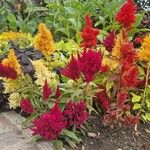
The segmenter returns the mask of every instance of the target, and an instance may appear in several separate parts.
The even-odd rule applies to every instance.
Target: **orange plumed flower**
[[[118,59],[120,59],[121,55],[121,49],[122,45],[126,43],[128,39],[127,36],[128,38],[127,33],[127,32],[123,27],[122,29],[118,35],[117,36],[115,41],[115,45],[112,52],[112,56],[113,56]]]
[[[7,58],[2,61],[2,64],[5,66],[13,68],[17,73],[17,75],[20,75],[21,73],[21,67],[18,61],[14,51],[13,49],[10,49],[9,53]]]
[[[146,36],[143,41],[141,49],[138,53],[138,57],[140,60],[149,61],[150,61],[150,34]]]
[[[46,56],[50,55],[54,50],[54,45],[53,38],[50,31],[48,30],[45,24],[41,23],[39,25],[39,31],[37,35],[35,37],[35,41],[34,45],[36,49],[40,51]]]

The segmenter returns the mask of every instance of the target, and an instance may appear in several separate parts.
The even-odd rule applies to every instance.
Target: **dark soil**
[[[97,135],[96,137],[82,137],[83,141],[83,145],[82,145],[76,149],[81,150],[150,150],[150,124],[146,123],[147,124],[142,124],[138,125],[138,129],[139,130],[135,131],[133,126],[128,127],[126,126],[119,127],[119,126],[112,128],[107,126],[107,127],[104,126],[100,117],[91,117],[89,121],[89,123],[93,129],[93,131],[91,131]],[[68,150],[73,150],[69,147],[65,148]]]

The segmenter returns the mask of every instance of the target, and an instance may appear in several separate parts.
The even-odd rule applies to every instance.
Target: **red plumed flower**
[[[137,66],[134,66],[130,68],[124,72],[122,76],[121,81],[122,86],[130,88],[128,87],[135,87],[138,83],[138,70]]]
[[[67,66],[66,67],[66,68],[61,70],[61,74],[73,80],[79,79],[80,75],[80,67],[79,63],[77,59],[74,59],[76,58],[72,55],[71,59]]]
[[[128,92],[120,92],[117,94],[118,106],[122,108],[123,108],[125,103],[127,99],[128,94],[126,93]]]
[[[0,64],[0,77],[4,77],[9,78],[15,80],[17,77],[17,73],[13,68],[6,66],[5,66],[2,64]]]
[[[141,44],[143,42],[143,38],[141,37],[136,37],[133,42],[136,44]]]
[[[52,91],[47,82],[47,81],[46,79],[43,87],[43,98],[46,102],[48,100],[52,92]]]
[[[61,111],[58,105],[58,103],[55,103],[55,104],[51,111],[49,112],[44,113],[38,118],[33,121],[34,127],[32,128],[33,134],[34,135],[39,135],[45,139],[47,140],[51,140],[51,141],[56,139],[65,127],[66,123],[65,124],[64,119]]]
[[[133,125],[141,123],[140,122],[140,117],[138,116],[126,116],[124,120],[124,122],[128,125]]]
[[[108,52],[112,52],[113,47],[114,49],[116,34],[115,36],[115,31],[112,31],[112,32],[108,34],[106,38],[104,40],[102,44],[103,44]]]
[[[59,86],[57,86],[56,93],[55,94],[57,100],[61,95],[61,92]]]
[[[127,0],[127,2],[122,6],[120,10],[117,14],[116,16],[116,20],[124,27],[126,28],[130,28],[133,24],[134,23],[136,18],[135,16],[136,10],[136,6],[134,2],[132,1],[134,0]]]
[[[85,18],[85,23],[86,21],[85,27],[84,27],[81,35],[82,35],[83,40],[81,46],[86,49],[87,48],[91,48],[95,46],[96,46],[97,42],[97,35],[99,34],[99,30],[98,29],[94,29],[92,26],[92,22],[90,16],[87,15]]]
[[[64,110],[63,114],[65,118],[67,123],[66,126],[68,128],[69,128],[73,125],[74,125],[79,128],[82,124],[84,124],[87,119],[89,115],[87,111],[86,110],[86,103],[84,101],[76,102],[69,101],[66,106]]]
[[[82,54],[80,55],[78,55],[79,65],[80,63],[80,69],[84,76],[85,81],[88,82],[92,81],[94,78],[95,74],[99,72],[101,69],[102,56],[101,52],[97,52],[93,50],[84,50]]]
[[[134,45],[130,43],[126,43],[128,44],[124,44],[121,48],[122,58],[123,69],[127,69],[131,67],[130,66],[134,65],[136,61],[137,57],[137,54],[133,46]]]
[[[107,94],[105,89],[101,86],[100,86],[103,90],[96,94],[96,99],[100,105],[101,105],[103,109],[107,110],[109,107],[110,103],[110,99]]]
[[[22,111],[27,113],[32,114],[34,110],[31,102],[29,99],[22,99],[20,103],[20,106]]]

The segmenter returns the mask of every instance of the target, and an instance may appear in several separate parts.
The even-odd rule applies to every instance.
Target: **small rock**
[[[88,131],[87,136],[94,138],[98,137],[97,136],[97,134],[95,133],[91,133],[89,132]]]

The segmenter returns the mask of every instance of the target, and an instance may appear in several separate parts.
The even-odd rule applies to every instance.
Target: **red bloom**
[[[66,106],[64,110],[63,114],[66,119],[67,124],[66,127],[69,128],[73,125],[77,126],[75,127],[79,127],[83,124],[84,124],[87,119],[89,115],[87,111],[86,110],[86,103],[83,101],[77,102],[73,102],[69,101]]]
[[[43,98],[46,102],[48,100],[52,92],[52,91],[47,82],[47,81],[46,79],[43,87]]]
[[[9,78],[15,80],[17,77],[17,73],[13,68],[6,66],[5,66],[2,64],[0,64],[0,77],[4,77]]]
[[[141,44],[143,42],[143,38],[139,37],[136,37],[133,42],[136,44]]]
[[[124,105],[126,101],[128,95],[127,92],[121,92],[117,94],[118,105],[122,108],[126,105]]]
[[[82,54],[78,56],[78,58],[80,66],[81,71],[83,74],[86,82],[89,82],[93,80],[94,79],[94,75],[99,72],[101,68],[102,56],[101,52],[97,52],[93,50],[84,50]]]
[[[99,33],[99,30],[98,29],[94,29],[92,26],[92,22],[90,16],[87,15],[85,18],[86,23],[84,29],[83,27],[82,35],[81,33],[83,40],[81,46],[85,48],[86,49],[87,48],[91,48],[95,46],[96,46],[97,42],[97,38],[96,38]]]
[[[32,114],[34,110],[31,102],[29,99],[22,99],[20,103],[20,106],[22,111],[27,113]]]
[[[105,65],[103,66],[102,64],[101,68],[101,72],[104,73],[108,72],[109,70],[109,66]]]
[[[59,135],[65,127],[66,123],[65,124],[64,119],[61,111],[58,105],[58,103],[56,103],[50,112],[43,113],[39,118],[37,118],[33,121],[34,127],[32,128],[33,132],[33,135],[39,135],[45,139],[48,140],[55,140]]]
[[[131,67],[131,66],[135,64],[137,57],[136,51],[135,50],[132,44],[130,43],[126,43],[128,44],[124,44],[121,49],[122,55],[122,57],[123,69],[127,69]]]
[[[59,88],[59,86],[57,86],[56,93],[55,94],[57,100],[61,95],[61,92]]]
[[[80,68],[78,60],[74,58],[73,54],[71,58],[71,59],[67,66],[66,67],[66,68],[61,70],[62,75],[63,75],[73,80],[79,79],[80,75]]]
[[[102,90],[104,91],[100,91],[100,92],[96,94],[96,99],[100,104],[103,108],[103,109],[107,110],[109,108],[110,102],[109,103],[110,100],[107,94],[105,89]]]
[[[123,73],[121,81],[122,86],[127,87],[135,87],[138,83],[138,68],[135,66],[134,66],[130,68]]]
[[[124,122],[128,125],[132,125],[139,124],[140,120],[140,117],[138,116],[126,116],[124,121],[126,121]]]
[[[113,47],[114,49],[116,34],[115,36],[115,31],[112,31],[112,32],[108,34],[106,38],[104,40],[102,44],[103,44],[108,52],[112,52]]]
[[[116,16],[116,20],[124,27],[126,28],[130,28],[133,24],[134,23],[136,18],[135,16],[136,10],[136,6],[134,2],[132,1],[134,0],[127,0],[127,2],[122,6],[120,10],[117,14]]]

